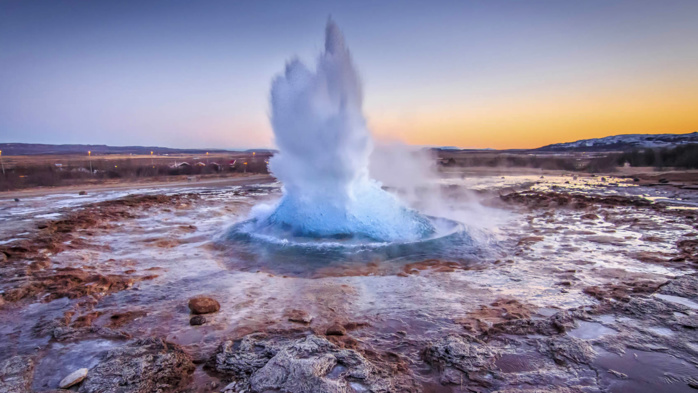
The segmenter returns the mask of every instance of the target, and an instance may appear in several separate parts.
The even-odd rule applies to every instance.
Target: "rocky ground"
[[[282,262],[248,258],[248,254],[227,248],[221,234],[228,225],[245,218],[253,205],[279,197],[278,184],[172,190],[136,195],[115,195],[45,207],[40,198],[2,202],[0,209],[7,224],[0,232],[0,392],[224,392],[691,392],[698,388],[698,209],[689,203],[695,191],[636,186],[631,179],[559,177],[542,179],[527,177],[497,178],[445,180],[442,192],[454,219],[478,217],[468,227],[486,247],[467,258],[430,257],[421,253],[402,258],[315,266],[303,263],[296,254]]]

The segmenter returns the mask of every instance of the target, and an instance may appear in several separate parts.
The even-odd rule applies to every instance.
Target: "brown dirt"
[[[657,209],[664,209],[662,205],[653,204],[651,201],[639,198],[634,198],[622,196],[607,196],[579,195],[551,192],[516,192],[503,195],[499,198],[505,202],[518,204],[537,209],[545,208],[549,209],[565,207],[582,210],[589,208],[590,205],[619,206],[650,207]]]
[[[120,291],[128,288],[138,281],[155,278],[154,276],[136,277],[128,277],[121,275],[106,275],[90,273],[78,268],[64,268],[53,271],[41,271],[33,273],[30,280],[21,286],[8,290],[4,295],[5,301],[15,302],[28,297],[41,297],[42,301],[51,301],[59,298],[66,297],[73,299],[89,295],[101,296],[105,294]]]
[[[147,312],[143,311],[127,311],[122,313],[116,313],[110,316],[109,324],[108,322],[107,326],[111,328],[119,328],[136,319],[147,315]]]
[[[381,264],[377,262],[371,262],[364,264],[354,264],[346,266],[332,266],[321,268],[315,271],[312,278],[335,277],[368,276],[375,276],[396,275],[402,277],[407,277],[408,275],[419,274],[424,271],[428,271],[440,273],[447,272],[453,272],[457,270],[469,270],[475,267],[453,261],[449,261],[436,259],[429,259],[421,261],[405,264],[398,272],[392,264]]]
[[[304,324],[308,324],[312,321],[313,317],[307,312],[303,310],[294,309],[288,310],[284,313],[284,317],[286,317],[289,321]]]
[[[75,328],[89,327],[92,326],[93,322],[102,315],[102,312],[96,311],[95,312],[91,312],[80,316],[73,322],[72,327]]]
[[[472,333],[482,333],[487,331],[493,326],[506,321],[525,319],[530,319],[536,308],[535,306],[524,304],[514,299],[506,298],[501,298],[496,300],[488,306],[484,305],[480,306],[477,310],[468,313],[467,317],[458,319],[455,322],[460,324],[468,331]]]
[[[694,170],[666,171],[656,171],[652,169],[639,172],[634,170],[628,175],[626,177],[638,179],[640,184],[653,184],[658,183],[660,179],[664,179],[672,183],[681,183],[690,185],[694,185],[698,184],[698,171]]]
[[[666,283],[648,280],[636,280],[634,281],[627,281],[616,283],[610,283],[603,286],[590,286],[583,289],[584,293],[600,301],[606,301],[609,299],[614,299],[619,301],[626,302],[634,295],[643,294],[650,294],[655,292]]]
[[[73,212],[67,213],[60,219],[48,221],[39,224],[32,238],[0,246],[0,255],[3,255],[0,272],[0,280],[13,282],[12,288],[3,293],[4,301],[15,302],[28,297],[40,298],[44,301],[50,301],[61,297],[76,298],[89,295],[100,296],[129,288],[138,281],[153,279],[156,275],[135,276],[131,275],[92,273],[77,267],[51,269],[52,264],[49,256],[75,247],[84,248],[91,246],[88,241],[77,237],[79,233],[92,229],[109,228],[117,221],[136,217],[136,208],[144,209],[163,204],[176,204],[196,198],[196,195],[148,195],[144,196],[131,196],[120,199],[95,203]]]

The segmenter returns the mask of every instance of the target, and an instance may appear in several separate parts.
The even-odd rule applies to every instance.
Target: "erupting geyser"
[[[283,184],[283,196],[276,206],[255,209],[250,230],[258,233],[283,237],[303,237],[343,239],[347,238],[382,242],[411,241],[430,237],[436,231],[430,220],[402,204],[392,195],[381,189],[382,185],[368,176],[368,159],[373,148],[371,134],[367,127],[362,111],[362,93],[361,84],[342,34],[334,22],[330,20],[327,25],[324,52],[320,54],[315,71],[296,59],[288,62],[284,74],[273,79],[271,91],[271,120],[279,153],[271,159],[270,169]]]

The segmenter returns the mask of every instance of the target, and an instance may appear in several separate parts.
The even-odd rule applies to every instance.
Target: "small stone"
[[[18,198],[14,198],[15,203],[16,202],[19,202],[21,200]]]
[[[206,317],[205,317],[202,315],[196,315],[190,319],[190,325],[195,326],[202,325],[206,323],[207,321]]]
[[[84,191],[80,191],[79,194],[79,195],[83,196],[81,195],[87,195],[87,192],[83,190]]]
[[[59,386],[62,389],[66,389],[79,383],[83,381],[87,377],[88,369],[86,368],[82,368],[75,371],[64,378],[60,381]]]
[[[193,298],[189,300],[188,306],[193,314],[205,314],[217,312],[220,308],[220,304],[216,300],[209,297],[203,296],[199,296]]]
[[[608,372],[609,373],[620,379],[626,379],[628,378],[627,374],[620,372],[619,372],[615,370],[609,369]]]
[[[234,391],[237,386],[237,383],[235,382],[231,382],[222,389],[221,392],[226,393]]]
[[[313,317],[306,312],[302,310],[298,310],[294,309],[289,312],[286,313],[287,316],[289,321],[299,323],[305,324],[309,324],[312,321]]]
[[[341,325],[337,323],[335,323],[326,329],[326,335],[331,335],[342,336],[346,334],[346,329]]]

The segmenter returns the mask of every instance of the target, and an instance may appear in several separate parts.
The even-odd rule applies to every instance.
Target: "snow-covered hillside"
[[[698,143],[698,132],[684,134],[629,134],[612,136],[601,138],[581,140],[573,142],[548,145],[537,149],[544,151],[621,151],[645,148],[652,148],[671,147],[684,144],[694,143]]]

